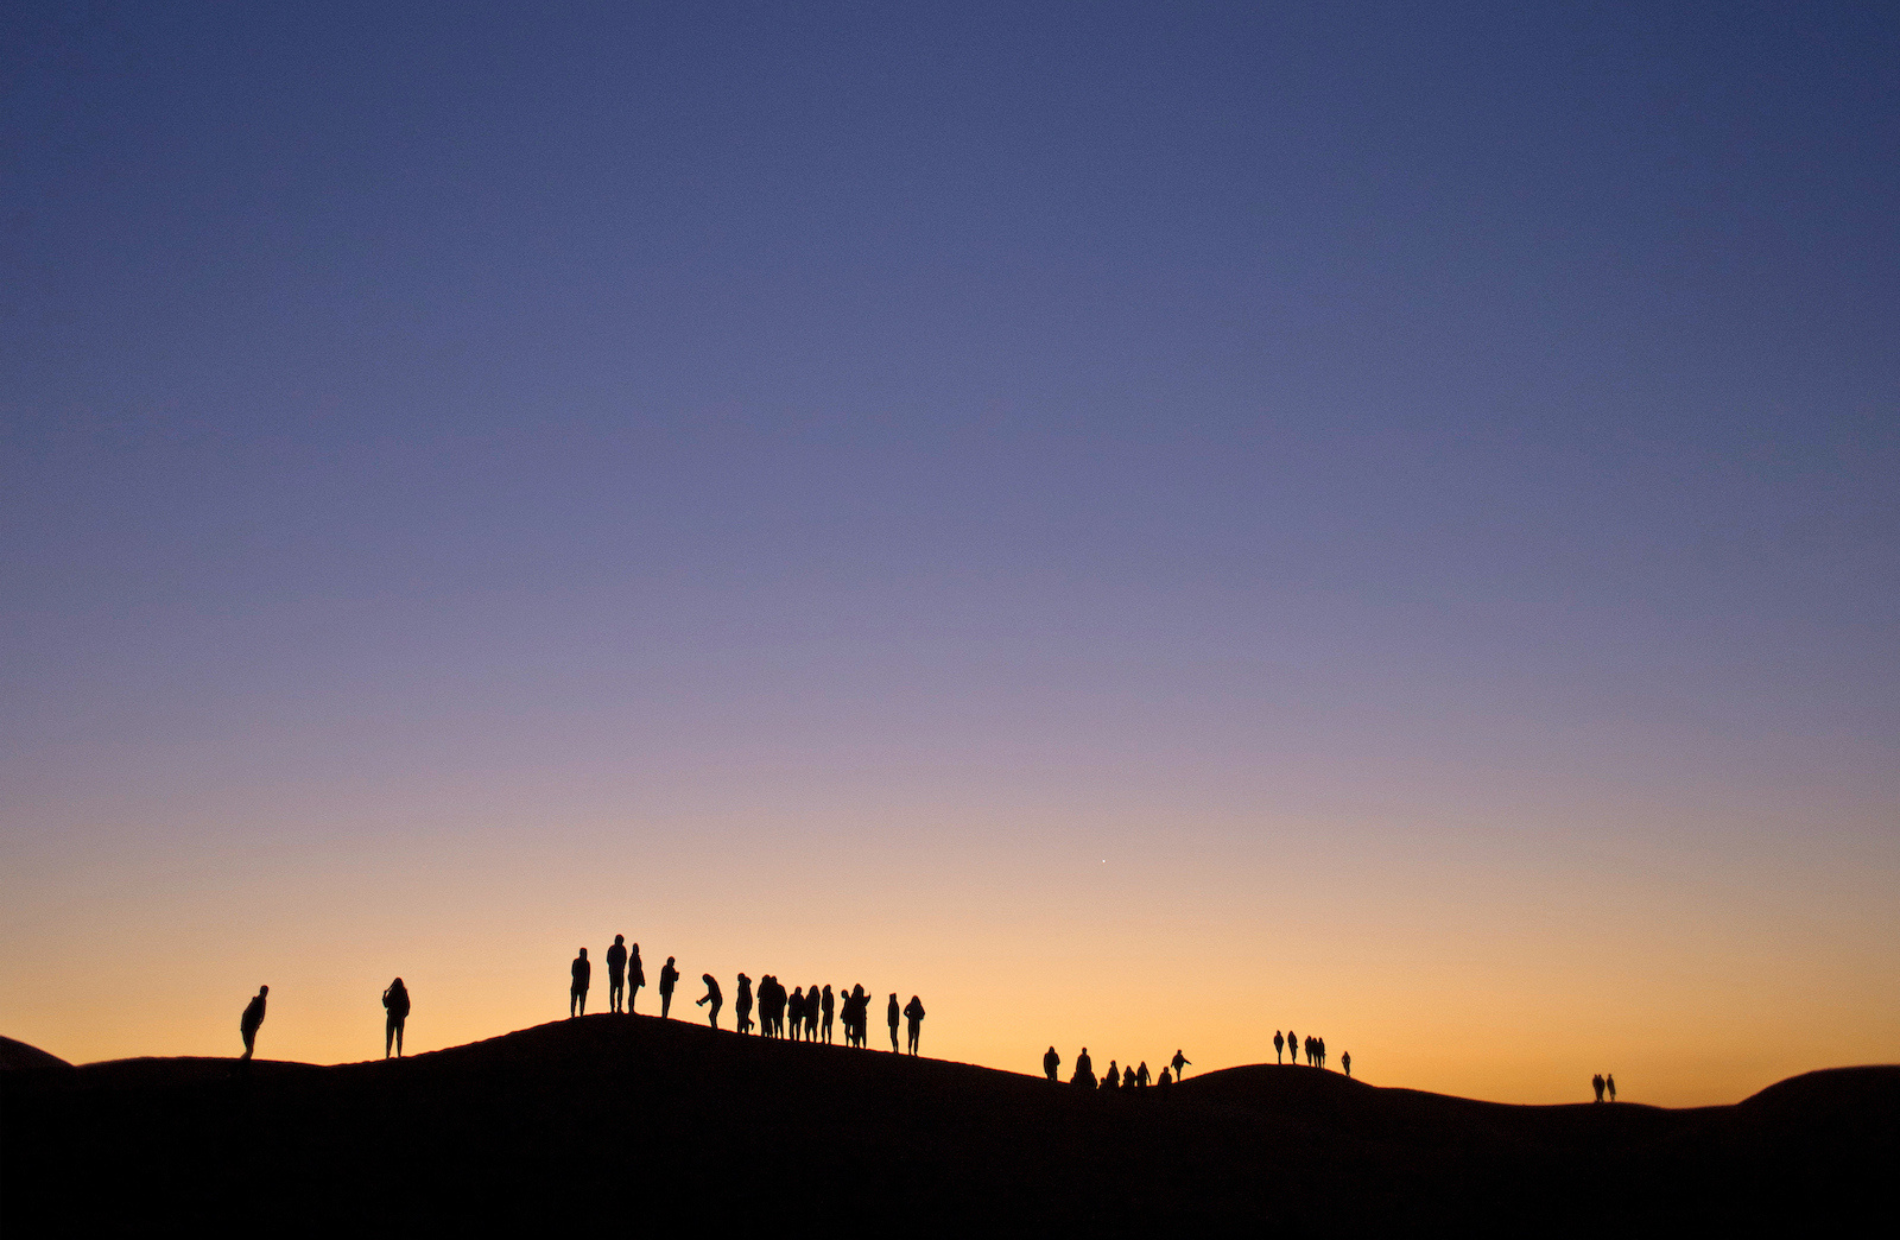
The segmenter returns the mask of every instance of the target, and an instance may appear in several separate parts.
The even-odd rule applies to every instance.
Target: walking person
[[[918,1052],[921,1023],[926,1014],[918,996],[913,994],[903,1013],[908,1022],[908,1051],[914,1057]]]
[[[268,990],[268,985],[262,985],[257,995],[252,998],[245,1008],[240,1021],[240,1030],[244,1048],[241,1061],[250,1061],[253,1056],[256,1036],[265,1018]]]
[[[1190,1066],[1192,1062],[1184,1057],[1182,1050],[1178,1048],[1170,1062],[1177,1081],[1183,1079],[1184,1075],[1183,1070],[1185,1066]]]
[[[894,992],[889,995],[887,1010],[887,1017],[892,1053],[899,1053],[898,1030],[901,1014],[897,996]]]
[[[591,965],[587,958],[587,951],[583,946],[571,966],[570,1009],[570,1020],[578,1015],[584,1015],[586,999],[590,984],[591,972]]]
[[[402,1057],[403,1034],[406,1018],[410,1011],[410,998],[403,981],[400,977],[396,977],[382,995],[382,1003],[386,1010],[386,1035],[385,1058],[389,1058],[392,1042],[397,1057]]]
[[[662,1005],[662,1019],[668,1018],[671,1000],[680,974],[675,967],[675,958],[669,956],[660,973],[659,989]]]
[[[612,945],[608,948],[605,956],[610,984],[610,1013],[620,1013],[625,995],[625,974],[628,955],[623,935],[616,934]]]
[[[1349,1079],[1351,1076],[1351,1069],[1352,1059],[1349,1051],[1342,1053],[1342,1068],[1345,1074]]]
[[[718,1026],[718,1016],[723,1004],[723,996],[716,980],[710,973],[701,975],[707,989],[706,995],[696,1002],[696,1006],[704,1006],[710,1003],[709,1019],[711,1027],[716,1030]]]
[[[1609,1101],[1612,1103],[1616,1102],[1617,1094],[1616,1087],[1613,1074],[1606,1074],[1605,1081],[1605,1086],[1608,1096]]]
[[[1043,1067],[1048,1080],[1057,1083],[1061,1058],[1052,1044],[1046,1052],[1043,1058]]]

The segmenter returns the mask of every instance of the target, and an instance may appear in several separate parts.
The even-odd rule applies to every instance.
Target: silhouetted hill
[[[1845,1069],[1788,1080],[1738,1106],[1672,1111],[1627,1104],[1519,1107],[1371,1086],[1309,1067],[1250,1066],[1189,1079],[1164,1100],[1156,1090],[1105,1095],[972,1065],[748,1038],[649,1017],[592,1016],[398,1061],[330,1067],[207,1059],[137,1059],[85,1066],[68,1073],[5,1073],[4,1226],[30,1222],[36,1232],[282,1229],[293,1233],[672,1225],[775,1229],[801,1220],[844,1231],[1179,1231],[1198,1226],[1332,1233],[1458,1230],[1573,1233],[1784,1221],[1808,1226],[1887,1206],[1900,1068]]]
[[[0,1037],[0,1071],[71,1071],[74,1066],[66,1061],[28,1044],[10,1038]]]

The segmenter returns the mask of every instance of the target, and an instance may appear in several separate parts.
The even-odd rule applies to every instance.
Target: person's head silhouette
[[[579,949],[579,959],[585,959],[587,954],[587,950],[584,946]]]
[[[260,996],[267,996],[269,988],[268,985],[261,985],[259,992]]]
[[[621,946],[624,942],[624,935],[616,934],[614,938],[614,943]]]

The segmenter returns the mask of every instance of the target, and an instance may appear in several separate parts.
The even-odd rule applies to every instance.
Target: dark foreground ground
[[[208,1059],[139,1059],[72,1068],[10,1046],[0,1081],[0,1231],[7,1235],[171,1233],[547,1232],[580,1225],[620,1234],[679,1224],[720,1234],[1043,1232],[1372,1233],[1494,1232],[1556,1234],[1823,1225],[1894,1216],[1900,1130],[1900,1067],[1846,1068],[1792,1078],[1736,1106],[1672,1111],[1625,1104],[1525,1108],[1367,1085],[1307,1067],[1250,1066],[1192,1077],[1164,1101],[1155,1090],[1109,1096],[970,1065],[731,1036],[649,1017],[595,1016],[408,1059],[331,1067]]]

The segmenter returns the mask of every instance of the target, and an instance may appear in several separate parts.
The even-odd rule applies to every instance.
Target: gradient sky
[[[1201,1069],[1270,1058],[1275,1029],[1321,1034],[1371,1081],[1516,1101],[1575,1101],[1604,1069],[1637,1101],[1726,1103],[1799,1070],[1900,1058],[1900,11],[1888,4],[378,5],[8,5],[0,56],[0,1031],[73,1059],[235,1052],[237,1015],[260,981],[273,986],[262,1054],[334,1063],[380,1050],[380,989],[401,973],[415,996],[411,1050],[447,1046],[564,1015],[568,959],[623,932],[657,965],[923,994],[926,1052],[1034,1073],[1046,1045],[1154,1066],[1180,1045]]]

